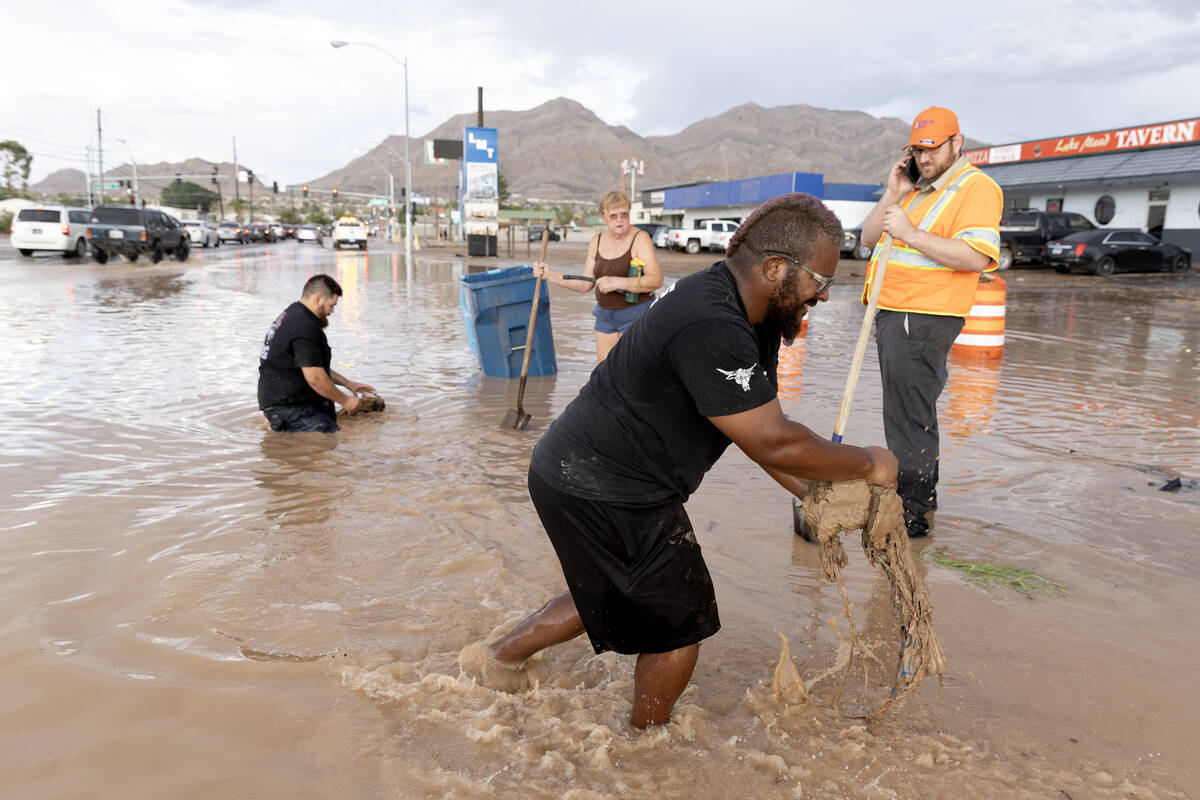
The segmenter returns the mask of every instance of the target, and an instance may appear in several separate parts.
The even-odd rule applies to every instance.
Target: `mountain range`
[[[909,123],[893,118],[876,118],[864,112],[791,105],[766,108],[749,102],[695,123],[670,136],[640,136],[624,126],[609,125],[579,102],[560,97],[528,110],[485,112],[484,125],[498,129],[500,171],[514,200],[545,203],[595,203],[604,191],[621,186],[621,159],[634,158],[644,161],[644,173],[636,179],[640,189],[700,181],[732,180],[793,171],[822,173],[828,182],[880,183],[908,139]],[[337,169],[306,181],[311,190],[387,193],[385,168],[394,175],[397,197],[404,182],[404,136],[390,136],[374,148]],[[414,193],[446,199],[456,194],[457,163],[425,164],[423,142],[427,139],[461,139],[463,127],[476,125],[475,113],[453,116],[424,136],[410,140]],[[139,165],[139,173],[148,175],[208,174],[214,163],[193,158],[179,164]],[[81,171],[60,170],[30,188],[36,192],[77,191],[84,181]],[[233,185],[226,177],[221,188],[226,198],[232,195]],[[218,164],[223,176],[232,175],[232,164]],[[157,192],[161,187],[147,180],[144,190]],[[271,190],[258,183],[255,194]],[[967,139],[968,148],[983,144]],[[129,172],[127,165],[112,172]]]

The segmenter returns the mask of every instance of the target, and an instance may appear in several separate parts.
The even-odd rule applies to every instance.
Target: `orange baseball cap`
[[[959,123],[956,115],[950,109],[934,106],[926,109],[918,114],[913,120],[910,139],[906,146],[933,147],[940,145],[949,138],[959,133]]]

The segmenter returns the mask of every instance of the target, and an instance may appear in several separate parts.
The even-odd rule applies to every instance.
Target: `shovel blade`
[[[818,538],[816,532],[808,525],[804,516],[801,503],[793,497],[792,503],[793,507],[793,516],[794,530],[795,534],[810,543],[814,544],[818,543]]]
[[[530,414],[524,413],[516,409],[508,411],[500,427],[506,429],[511,429],[521,431],[526,429],[531,418]]]

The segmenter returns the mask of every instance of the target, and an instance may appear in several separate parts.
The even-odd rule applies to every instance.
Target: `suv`
[[[106,205],[93,209],[87,233],[95,260],[103,265],[113,253],[124,254],[129,261],[136,261],[140,255],[147,254],[152,262],[157,263],[167,254],[174,254],[179,261],[187,260],[189,253],[190,237],[183,226],[174,218],[160,210],[120,205]]]
[[[87,253],[87,228],[91,212],[86,209],[57,206],[53,207],[38,206],[19,210],[11,224],[11,245],[24,256],[31,256],[34,251],[59,251],[66,257],[81,257]]]
[[[367,234],[365,225],[357,217],[340,217],[334,227],[332,234],[334,250],[339,249],[343,246],[356,246],[365,251],[367,247]]]
[[[1046,245],[1049,241],[1061,239],[1073,233],[1096,229],[1095,225],[1081,214],[1064,212],[1046,212],[1029,209],[1008,211],[1001,219],[999,227],[1000,244],[999,248],[998,269],[1004,270],[1017,263],[1036,262],[1042,259]]]

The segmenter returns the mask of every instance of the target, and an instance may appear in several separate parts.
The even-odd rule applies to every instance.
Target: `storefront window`
[[[1115,201],[1110,195],[1103,195],[1097,201],[1095,207],[1095,217],[1098,223],[1102,225],[1106,225],[1111,222],[1115,215]]]

